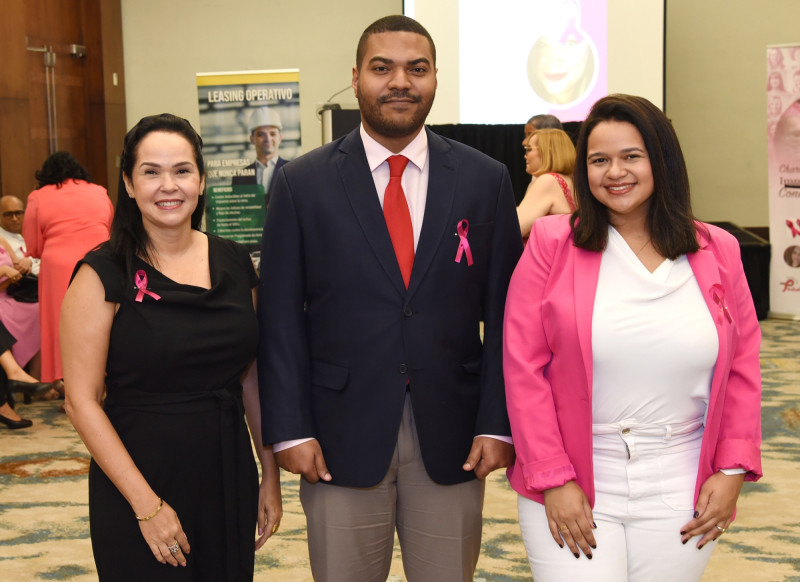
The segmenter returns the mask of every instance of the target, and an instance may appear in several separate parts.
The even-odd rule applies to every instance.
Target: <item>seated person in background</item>
[[[14,267],[22,273],[29,273],[38,276],[40,263],[40,259],[28,257],[26,251],[25,243],[22,233],[22,228],[24,213],[24,202],[16,196],[7,195],[0,197],[0,234],[7,242],[16,255]]]
[[[569,137],[563,130],[553,129],[544,129],[536,132],[530,137],[525,147],[526,170],[532,177],[523,199],[518,206],[517,211],[523,238],[529,235],[534,221],[540,217],[552,214],[567,214],[575,211],[576,206],[572,196],[572,180],[571,176],[575,163],[575,149]]]
[[[563,126],[560,120],[552,114],[539,114],[533,116],[527,121],[524,129],[525,135],[522,144],[525,147],[532,134],[541,129],[557,129],[564,130]]]
[[[13,410],[14,400],[9,386],[10,382],[7,378],[7,373],[0,372],[0,422],[12,430],[30,427],[34,423],[27,419],[23,419]],[[0,323],[0,350],[2,350],[2,355],[0,355],[0,365],[4,366],[12,362],[16,364],[9,348],[17,341],[13,337]],[[15,367],[22,371],[18,364]]]
[[[23,202],[19,197],[11,195],[0,196],[0,237],[4,238],[10,251],[13,268],[23,275],[29,274],[38,277],[40,268],[40,259],[27,256],[25,241],[22,234],[22,229],[25,207]],[[40,352],[37,348],[36,353],[25,367],[32,375],[39,378],[41,370]],[[59,393],[53,390],[46,395],[46,399],[54,399],[59,397]],[[21,338],[26,343],[29,338]],[[35,343],[41,343],[38,338]],[[26,403],[28,400],[28,395],[26,395]],[[36,302],[37,309],[38,311],[38,302]],[[37,316],[37,327],[39,325]],[[37,329],[37,339],[39,334]]]
[[[22,418],[13,410],[14,401],[13,392],[22,392],[27,398],[34,394],[49,390],[52,384],[47,383],[41,383],[24,371],[15,358],[12,352],[12,348],[16,343],[16,339],[0,321],[0,422],[12,430],[30,427],[33,422]]]
[[[20,281],[23,273],[14,266],[18,259],[8,242],[0,236],[0,321],[16,341],[12,350],[14,359],[22,366],[26,366],[30,363],[35,364],[31,372],[36,376],[40,375],[39,356],[41,345],[39,307],[38,303],[24,302],[19,301],[7,293],[8,286]],[[11,378],[37,382],[34,377],[26,375],[21,377],[10,376]],[[31,395],[26,391],[26,396]]]

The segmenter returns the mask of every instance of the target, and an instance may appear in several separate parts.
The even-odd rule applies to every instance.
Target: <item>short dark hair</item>
[[[374,34],[389,32],[412,32],[423,36],[428,40],[433,58],[433,64],[435,67],[436,59],[436,51],[434,42],[431,36],[425,28],[414,19],[401,15],[391,15],[382,18],[374,22],[365,29],[360,38],[358,43],[356,55],[356,68],[360,69],[366,50],[366,45],[370,36]]]
[[[142,221],[142,216],[135,199],[129,197],[124,188],[121,187],[111,227],[110,242],[112,253],[129,278],[133,277],[132,268],[135,257],[139,256],[151,263],[150,241]],[[149,134],[153,132],[175,133],[185,138],[193,148],[195,162],[201,176],[205,176],[204,163],[202,153],[202,139],[187,120],[171,114],[163,113],[142,118],[125,136],[121,161],[121,172],[128,181],[132,182],[132,176],[140,143]],[[205,196],[201,196],[191,218],[191,227],[198,230],[203,217]]]
[[[68,152],[64,151],[57,151],[46,158],[41,169],[36,171],[35,176],[40,188],[47,185],[55,185],[58,189],[66,180],[81,180],[92,183],[93,182],[86,168],[79,163],[77,159]]]
[[[531,117],[526,123],[526,125],[531,123],[538,129],[558,129],[563,130],[563,126],[560,120],[556,116],[549,114],[538,114]]]
[[[573,180],[579,210],[570,219],[573,228],[574,244],[581,248],[598,252],[604,250],[607,243],[609,219],[608,209],[593,196],[589,186],[587,165],[588,137],[600,122],[613,121],[631,123],[642,136],[652,169],[654,188],[647,218],[647,225],[653,246],[662,256],[673,260],[684,254],[698,251],[697,225],[691,209],[689,181],[685,162],[676,133],[669,119],[658,108],[645,98],[615,93],[596,102],[582,125],[576,148],[576,163]]]

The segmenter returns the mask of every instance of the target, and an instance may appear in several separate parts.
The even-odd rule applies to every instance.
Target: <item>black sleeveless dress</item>
[[[154,491],[174,508],[192,546],[185,568],[157,563],[142,536],[131,507],[93,460],[89,475],[90,531],[99,580],[112,582],[197,581],[227,582],[253,580],[258,490],[258,475],[243,411],[240,378],[256,351],[258,332],[251,292],[258,279],[246,249],[235,243],[209,234],[210,290],[174,282],[143,261],[137,262],[137,273],[146,275],[146,288],[132,286],[112,258],[107,243],[81,260],[96,271],[105,287],[106,301],[120,304],[111,329],[107,366],[105,411],[135,463]]]

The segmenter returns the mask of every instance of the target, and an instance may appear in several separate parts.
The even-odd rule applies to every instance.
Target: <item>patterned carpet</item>
[[[50,580],[97,581],[88,534],[87,483],[88,455],[62,412],[50,401],[19,407],[21,414],[35,421],[33,428],[13,431],[0,427],[0,580],[9,582]],[[758,484],[745,483],[737,521],[723,537],[704,577],[704,582],[800,581],[800,504],[797,496],[800,479],[800,322],[769,320],[762,322],[763,335],[762,364],[764,380],[763,413],[765,478]],[[495,474],[489,479],[485,509],[484,546],[475,579],[487,582],[531,581],[516,519],[516,500],[501,474]],[[256,556],[256,581],[310,581],[307,557],[304,520],[298,497],[298,484],[295,476],[283,475],[285,514],[280,532]],[[389,581],[404,581],[397,547]]]

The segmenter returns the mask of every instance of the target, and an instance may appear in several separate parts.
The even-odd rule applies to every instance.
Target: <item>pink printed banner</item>
[[[768,165],[770,236],[772,252],[770,272],[770,316],[800,319],[800,44],[772,46],[767,47],[767,78],[766,82],[767,104]]]

